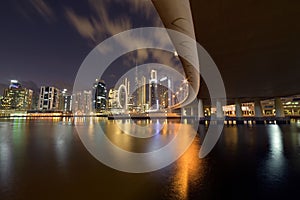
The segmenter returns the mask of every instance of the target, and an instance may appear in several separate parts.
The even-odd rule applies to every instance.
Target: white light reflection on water
[[[0,183],[1,187],[0,188],[2,191],[6,188],[10,186],[9,181],[7,181],[11,179],[11,171],[13,166],[12,159],[12,146],[11,148],[12,140],[12,135],[10,129],[10,123],[3,122],[5,123],[2,124],[1,122],[0,127],[0,175]]]
[[[282,181],[283,180],[285,176],[286,160],[283,153],[284,153],[283,143],[282,132],[279,125],[269,125],[267,129],[267,133],[269,138],[269,154],[264,166],[263,171],[264,169],[264,176],[266,183],[267,181],[266,186],[271,185],[276,185],[277,183]]]

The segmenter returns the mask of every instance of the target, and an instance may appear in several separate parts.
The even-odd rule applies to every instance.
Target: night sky
[[[1,15],[0,22],[0,65],[1,69],[0,78],[0,83],[7,85],[10,79],[16,79],[22,82],[34,81],[38,88],[42,85],[55,85],[58,87],[72,87],[77,71],[84,59],[93,48],[102,41],[111,36],[120,32],[133,28],[149,26],[163,26],[155,9],[150,1],[114,0],[102,0],[98,1],[94,0],[89,1],[85,0],[76,1],[56,0],[52,1],[34,0],[25,1],[21,0],[13,0],[11,1],[1,1],[0,6],[0,11]],[[138,61],[140,65],[147,60],[149,60],[149,56],[142,56],[136,60],[130,59],[124,66],[124,62],[114,62],[115,69],[110,71],[106,77],[108,84],[112,86],[110,82],[111,78],[117,76],[113,73],[123,72],[125,67],[129,69]],[[138,55],[134,51],[131,55]]]

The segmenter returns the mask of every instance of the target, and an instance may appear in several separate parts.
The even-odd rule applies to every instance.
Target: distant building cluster
[[[139,76],[137,70],[135,76],[133,89],[131,88],[131,84],[130,80],[126,76],[120,84],[109,90],[108,97],[108,109],[111,113],[115,114],[132,113],[136,113],[155,112],[166,111],[170,106],[174,105],[184,99],[185,96],[187,96],[188,88],[187,82],[182,82],[185,87],[181,86],[175,93],[173,81],[171,77],[162,74],[158,74],[158,70],[152,69],[148,77],[144,76]]]
[[[16,80],[11,80],[9,86],[4,90],[3,94],[0,98],[0,109],[3,111],[21,111],[29,113],[35,113],[39,114],[44,113],[56,113],[80,115],[91,115],[99,113],[142,113],[156,111],[164,111],[171,106],[183,100],[186,95],[188,90],[187,86],[187,82],[183,82],[182,86],[177,88],[177,92],[173,91],[174,88],[172,78],[166,75],[159,74],[157,70],[153,69],[150,71],[149,76],[139,76],[136,68],[136,74],[135,79],[132,84],[129,79],[125,77],[121,83],[115,87],[110,89],[108,93],[105,81],[96,79],[90,90],[77,91],[72,93],[66,89],[60,89],[54,86],[41,86],[39,92],[34,93],[31,89],[24,88],[20,82]]]
[[[42,86],[38,94],[34,94],[33,90],[22,87],[21,83],[16,80],[11,80],[10,84],[3,92],[3,96],[0,96],[0,109],[3,111],[13,111],[17,112],[38,113],[58,113],[65,114],[86,115],[90,115],[95,113],[104,112],[106,111],[107,97],[107,90],[104,81],[98,81],[97,79],[95,84],[91,90],[85,90],[76,92],[72,94],[66,89],[59,90],[59,88],[52,86]]]
[[[164,74],[159,74],[157,70],[153,69],[149,72],[149,76],[139,76],[137,72],[133,81],[126,77],[117,85],[108,91],[104,81],[96,79],[90,90],[79,91],[71,93],[66,89],[62,89],[52,86],[42,86],[36,94],[30,89],[23,87],[19,81],[15,80],[11,80],[7,87],[0,96],[0,116],[10,113],[24,113],[34,115],[51,114],[79,115],[120,114],[160,112],[168,112],[172,106],[184,101],[188,95],[189,89],[187,80],[182,80],[180,84],[175,88],[172,78]],[[254,116],[259,112],[264,116],[272,116],[276,115],[276,107],[278,103],[273,99],[267,100],[255,100],[255,102],[243,103],[230,105],[223,106],[220,110],[225,116]],[[286,97],[280,98],[281,110],[284,115],[300,115],[300,96]],[[203,116],[210,116],[218,113],[218,108],[205,105],[203,109]],[[183,110],[183,115],[194,115],[195,113],[192,108]]]

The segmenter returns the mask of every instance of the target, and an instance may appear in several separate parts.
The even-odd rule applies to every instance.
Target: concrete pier
[[[237,124],[244,124],[243,115],[240,101],[241,100],[237,99],[235,101],[235,107],[236,121],[235,119],[236,123]]]

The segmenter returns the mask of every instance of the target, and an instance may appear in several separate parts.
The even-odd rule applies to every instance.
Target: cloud
[[[55,17],[55,15],[53,11],[49,5],[43,0],[32,0],[30,1],[33,6],[40,15],[42,16],[47,20],[53,20]]]
[[[101,0],[103,1],[95,0],[89,0],[88,2],[91,10],[91,14],[87,16],[78,15],[75,11],[69,8],[65,8],[65,14],[67,19],[73,27],[77,30],[79,34],[85,38],[94,41],[96,45],[98,43],[107,37],[114,35],[123,31],[138,27],[141,27],[136,25],[132,24],[133,19],[133,15],[137,15],[143,18],[148,20],[148,26],[162,26],[161,20],[157,14],[155,9],[150,0]],[[123,10],[126,10],[126,13],[109,13],[110,6],[117,6],[123,8]]]
[[[91,22],[88,18],[79,16],[71,9],[66,9],[65,13],[67,18],[69,21],[76,29],[79,33],[79,34],[85,38],[91,39],[91,40],[95,41],[95,28]]]
[[[43,0],[31,0],[27,1],[19,0],[12,0],[12,2],[19,13],[21,14],[27,19],[31,21],[32,21],[36,14],[37,14],[43,17],[43,19],[50,23],[56,20],[55,12],[54,11],[48,3],[47,3]]]
[[[107,12],[107,5],[105,0],[103,1],[89,1],[90,6],[93,11],[93,14],[86,16],[81,16],[75,13],[73,9],[67,8],[65,10],[65,14],[67,19],[70,23],[78,32],[81,36],[87,39],[92,41],[96,44],[105,39],[105,37],[114,35],[121,32],[132,28],[132,25],[128,16],[124,16],[120,18],[114,20]]]
[[[105,39],[121,32],[135,28],[146,26],[163,27],[161,20],[150,0],[90,0],[88,1],[91,11],[89,15],[80,15],[70,8],[65,8],[65,14],[68,21],[78,32],[81,36],[89,41],[92,41],[95,46]],[[171,66],[178,65],[171,56],[161,55],[161,51],[149,50],[142,49],[144,50],[139,50],[131,54],[123,62],[124,66],[132,67],[137,63],[138,65],[142,64],[146,61],[153,60]],[[141,44],[153,44],[158,43],[162,46],[173,46],[170,40],[162,36],[160,32],[156,32],[149,37],[133,35],[128,35],[128,37],[124,37],[118,38],[118,43],[122,48],[127,48],[133,45],[137,46],[141,46]],[[109,46],[106,47],[102,45],[99,52],[109,54],[114,50]],[[139,22],[142,22],[142,24],[135,24],[136,17],[140,17]],[[121,8],[120,10],[124,10],[127,12],[115,12]],[[148,21],[143,24],[144,20]],[[114,7],[118,5],[118,8]]]

